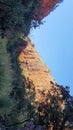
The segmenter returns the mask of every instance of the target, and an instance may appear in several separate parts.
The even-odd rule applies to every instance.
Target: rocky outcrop
[[[19,51],[19,55],[18,60],[20,64],[20,66],[22,70],[22,75],[26,77],[26,80],[30,82],[30,84],[32,83],[35,88],[36,92],[37,94],[40,89],[41,93],[43,90],[48,91],[49,89],[49,92],[53,85],[54,85],[55,88],[59,89],[60,92],[60,88],[58,88],[58,87],[52,76],[51,76],[49,68],[45,65],[45,64],[36,50],[34,46],[34,45],[28,37],[26,40],[20,39],[20,42],[24,44],[23,45],[22,47],[18,47],[17,50],[18,53]],[[38,94],[38,97],[36,93],[36,100],[40,101],[39,96]]]
[[[50,76],[50,71],[47,66],[46,66],[42,60],[34,47],[34,45],[30,42],[32,41],[28,41],[28,42],[25,49],[23,49],[23,50],[19,56],[19,61],[21,65],[22,70],[23,70],[22,72],[23,76],[25,72],[26,79],[27,79],[31,82],[33,82],[34,86],[36,86],[35,90],[36,89],[39,89],[40,87],[41,90],[46,88],[47,90],[49,86],[50,88],[50,81],[54,82],[54,81],[51,75]]]
[[[44,124],[48,127],[49,125],[50,130],[51,130],[55,129],[52,127],[55,127],[56,130],[59,129],[56,127],[59,127],[58,123],[60,122],[58,118],[60,118],[61,114],[63,111],[65,107],[65,103],[61,87],[55,82],[50,73],[50,71],[46,65],[44,63],[40,57],[34,46],[29,38],[28,38],[24,40],[20,38],[18,42],[21,43],[20,45],[16,47],[16,51],[18,54],[18,61],[20,65],[21,71],[22,69],[22,74],[23,78],[26,78],[26,91],[27,95],[26,97],[31,103],[31,105],[35,107],[38,114],[39,124],[44,125]],[[50,115],[49,114],[50,109],[52,111],[53,115],[54,116],[56,116],[51,120],[53,121],[48,121],[50,120],[49,117],[50,116],[52,117],[52,115]],[[55,112],[57,112],[56,114],[57,116],[54,115]],[[57,122],[57,126],[54,126],[56,124]],[[55,121],[56,123],[53,122]]]
[[[62,2],[62,0],[41,0],[40,8],[37,10],[34,16],[34,19],[37,20],[41,20],[46,16],[52,11],[56,8],[58,3]]]

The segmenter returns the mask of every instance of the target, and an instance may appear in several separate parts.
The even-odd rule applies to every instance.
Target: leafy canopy
[[[11,30],[15,30],[15,31],[24,33],[26,35],[28,34],[31,27],[31,23],[33,20],[33,15],[40,5],[40,1],[39,0],[33,1],[35,0],[1,0],[0,3],[0,28],[3,32],[4,31],[8,29]]]

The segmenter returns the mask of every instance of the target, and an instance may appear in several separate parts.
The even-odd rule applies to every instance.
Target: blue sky
[[[51,72],[52,75],[58,84],[66,86],[70,86],[70,92],[72,96],[73,94],[73,0],[64,0],[63,3],[60,4],[59,7],[58,7],[46,17],[43,21],[47,21],[45,23],[35,30],[31,30],[30,36],[33,42],[34,43],[37,50],[40,54],[46,65],[50,68]]]

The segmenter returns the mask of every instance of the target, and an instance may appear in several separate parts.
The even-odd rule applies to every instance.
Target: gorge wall
[[[26,77],[26,91],[28,100],[32,103],[30,104],[36,108],[36,111],[39,115],[39,121],[40,121],[44,123],[45,119],[46,120],[45,124],[48,125],[49,125],[50,129],[51,130],[53,130],[54,124],[51,124],[49,121],[49,115],[48,113],[50,109],[49,107],[51,107],[51,109],[53,112],[55,107],[55,111],[59,112],[59,111],[63,111],[65,107],[65,102],[63,98],[63,95],[61,87],[55,82],[50,73],[50,71],[46,65],[45,65],[40,56],[36,50],[34,46],[34,45],[29,38],[24,39],[20,38],[18,42],[19,43],[21,43],[16,47],[16,51],[18,54],[18,61],[21,69],[21,73],[24,80]],[[59,123],[58,121],[58,117],[56,117],[56,118],[52,120],[57,121],[57,125]],[[57,114],[60,118],[60,115],[58,115],[62,113],[57,113]],[[58,111],[56,110],[60,110]],[[58,128],[58,125],[57,126]],[[51,128],[52,126],[52,129]]]
[[[20,39],[20,42],[24,44],[23,45],[26,47],[20,47],[20,45],[17,49],[18,52],[20,52],[18,59],[18,60],[20,64],[20,66],[22,70],[22,75],[26,77],[26,81],[27,79],[31,84],[32,82],[34,86],[36,91],[40,90],[41,91],[45,90],[46,91],[51,89],[52,88],[52,84],[56,85],[54,87],[58,89],[57,85],[50,73],[50,70],[45,64],[36,50],[34,46],[34,45],[29,38],[26,38],[26,40]]]
[[[58,3],[62,2],[62,0],[41,0],[40,4],[41,2],[40,7],[35,13],[34,16],[35,21],[36,20],[41,20],[49,14],[57,7]]]

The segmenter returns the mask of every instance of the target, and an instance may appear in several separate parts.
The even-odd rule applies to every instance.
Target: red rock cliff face
[[[27,97],[31,103],[32,105],[36,107],[36,111],[39,112],[39,117],[41,118],[43,116],[45,120],[45,118],[46,114],[47,116],[47,121],[46,121],[48,125],[48,118],[49,118],[48,116],[49,110],[48,106],[56,105],[56,103],[58,108],[59,106],[59,109],[63,110],[64,108],[64,103],[65,103],[63,99],[62,101],[63,96],[61,90],[61,89],[53,79],[50,73],[50,71],[46,65],[44,63],[38,53],[34,47],[34,46],[31,42],[29,38],[25,39],[27,40],[20,39],[19,42],[22,43],[22,47],[20,43],[20,46],[16,48],[16,52],[17,51],[19,55],[18,57],[18,61],[20,65],[20,67],[22,70],[22,76],[27,79],[25,80],[27,81],[26,84],[27,84],[26,89]],[[51,126],[50,130],[53,130],[53,126],[55,126],[51,124],[52,126],[49,125],[50,128]],[[52,100],[52,98],[51,97],[55,98],[54,99],[55,100]],[[34,94],[34,96],[31,95]],[[53,101],[54,101],[55,102],[51,102]]]
[[[31,42],[30,40],[28,44],[26,47],[21,53],[19,57],[19,61],[21,64],[21,68],[25,71],[23,72],[22,73],[26,72],[25,73],[26,78],[27,78],[31,81],[33,81],[33,83],[36,87],[36,89],[39,89],[40,87],[41,90],[45,88],[48,89],[45,87],[49,86],[49,82],[52,81],[53,81],[53,79],[51,75],[50,76],[50,72],[48,68],[44,63],[37,52],[35,48],[34,48],[32,43]]]
[[[38,53],[34,47],[34,46],[31,42],[29,38],[27,38],[26,47],[22,49],[22,47],[20,47],[19,46],[18,51],[21,50],[22,50],[20,54],[19,53],[18,61],[19,59],[20,66],[22,70],[22,75],[26,77],[26,80],[30,82],[30,85],[33,89],[33,86],[36,92],[35,95],[35,99],[33,100],[40,102],[46,102],[46,94],[48,93],[48,89],[49,91],[52,95],[56,95],[58,94],[62,96],[61,93],[60,86],[59,88],[53,79],[50,73],[50,71],[46,65],[44,63]],[[20,41],[24,44],[25,44],[25,42],[22,38]],[[44,92],[44,97],[42,94],[43,90]],[[49,100],[48,101],[49,103]]]
[[[61,2],[61,0],[41,0],[41,6],[36,12],[34,16],[34,19],[37,20],[41,20],[46,16],[55,8],[57,4]]]

